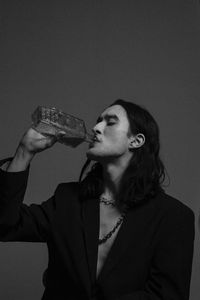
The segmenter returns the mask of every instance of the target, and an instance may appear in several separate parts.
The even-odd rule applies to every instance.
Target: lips
[[[96,136],[94,137],[93,137],[92,141],[95,142],[100,142],[100,141]]]
[[[95,143],[99,143],[100,141],[100,139],[95,136],[94,136],[90,144],[90,147],[94,146]]]

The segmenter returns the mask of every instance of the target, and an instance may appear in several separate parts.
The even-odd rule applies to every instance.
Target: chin
[[[86,157],[91,160],[98,161],[98,158],[96,154],[95,156],[95,153],[90,152],[92,151],[87,151],[86,153]]]
[[[100,162],[101,161],[105,159],[99,152],[98,154],[96,150],[95,152],[93,149],[88,149],[86,153],[87,158],[91,160],[98,161]]]
[[[110,155],[106,154],[108,155],[102,153],[98,153],[94,151],[88,151],[86,154],[87,158],[94,161],[101,163],[102,165],[113,162],[116,158],[114,156]]]

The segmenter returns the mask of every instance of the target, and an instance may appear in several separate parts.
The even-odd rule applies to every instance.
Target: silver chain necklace
[[[116,224],[112,230],[102,238],[99,238],[99,242],[98,240],[99,245],[106,242],[113,234],[116,230],[121,224],[122,223],[125,216],[125,211],[119,218]]]
[[[99,242],[98,240],[99,245],[105,243],[113,234],[116,230],[122,223],[126,213],[125,209],[124,211],[118,219],[118,220],[112,230],[107,233],[103,238],[99,238]],[[100,199],[100,203],[104,203],[105,205],[109,205],[116,206],[115,201],[106,199],[105,197],[101,196]]]
[[[115,205],[115,201],[113,200],[109,200],[103,196],[100,196],[100,203],[102,203],[106,205],[116,206]]]

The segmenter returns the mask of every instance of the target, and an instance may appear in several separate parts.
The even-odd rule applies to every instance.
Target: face
[[[130,155],[130,138],[128,137],[129,127],[129,123],[125,109],[120,105],[114,105],[110,107],[103,111],[103,112],[99,117],[96,124],[93,129],[93,131],[98,140],[91,143],[88,150],[86,154],[88,158],[98,161],[104,161],[110,159],[115,159],[121,157],[125,155]]]

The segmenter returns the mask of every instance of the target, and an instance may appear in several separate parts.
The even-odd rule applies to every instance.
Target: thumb
[[[65,136],[66,134],[66,132],[64,131],[59,131],[56,136],[57,136],[57,139],[59,139]]]

